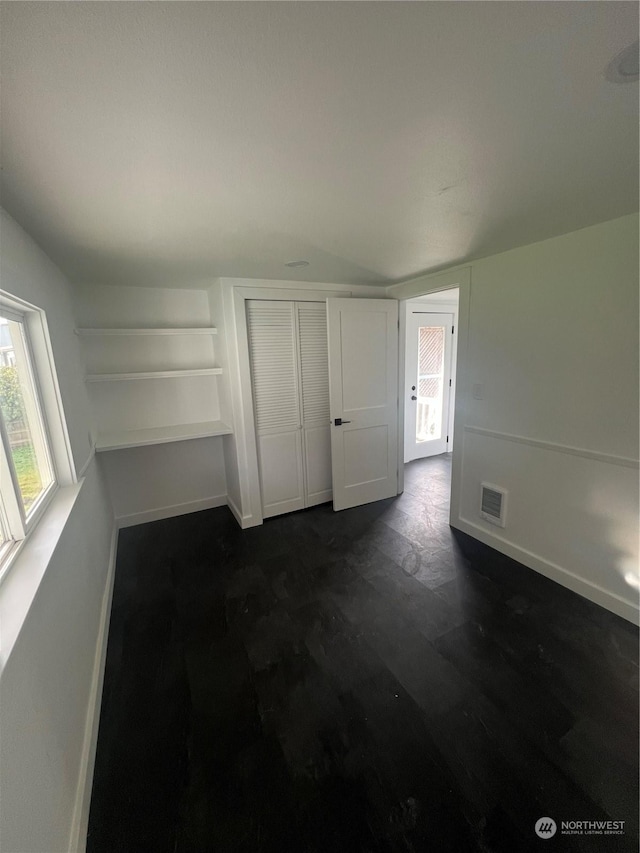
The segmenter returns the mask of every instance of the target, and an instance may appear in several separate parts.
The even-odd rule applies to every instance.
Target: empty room
[[[0,9],[0,851],[12,853],[514,853],[540,850],[627,853],[638,850],[639,400],[639,8],[636,2],[270,2],[88,2],[2,2]]]

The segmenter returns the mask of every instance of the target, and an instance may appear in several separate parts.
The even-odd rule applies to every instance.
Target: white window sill
[[[82,488],[84,479],[74,484],[59,488],[47,507],[35,528],[19,548],[0,586],[0,674],[10,656],[67,522]]]

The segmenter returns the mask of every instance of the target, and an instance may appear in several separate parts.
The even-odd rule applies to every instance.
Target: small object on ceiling
[[[637,81],[639,78],[639,41],[637,40],[619,53],[614,58],[607,66],[605,72],[606,79],[612,82],[621,83]]]
[[[309,262],[305,260],[298,260],[296,261],[292,261],[285,264],[288,267],[293,268],[304,267],[309,266]]]

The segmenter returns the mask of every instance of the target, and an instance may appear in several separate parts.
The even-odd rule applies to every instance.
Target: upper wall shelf
[[[207,327],[187,328],[184,327],[180,328],[79,328],[75,329],[75,333],[80,336],[92,337],[97,336],[140,336],[163,335],[216,335],[218,331],[216,327]]]
[[[222,374],[222,368],[216,367],[214,368],[188,369],[165,371],[141,372],[125,373],[103,374],[89,374],[85,377],[87,382],[99,382],[155,379],[213,375],[218,375]]]

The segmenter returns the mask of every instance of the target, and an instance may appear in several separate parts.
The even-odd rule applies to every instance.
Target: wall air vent
[[[482,518],[491,523],[504,528],[506,525],[506,512],[507,492],[506,490],[491,484],[482,482],[481,489],[480,514]]]

